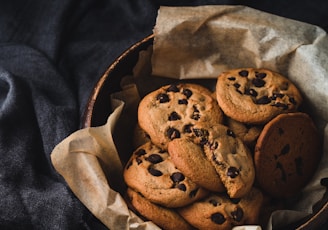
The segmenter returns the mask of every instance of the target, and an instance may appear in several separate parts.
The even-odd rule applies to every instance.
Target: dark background
[[[100,229],[105,228],[90,213],[71,192],[62,179],[53,168],[49,156],[55,145],[80,127],[81,119],[89,96],[96,82],[111,62],[132,44],[150,34],[155,23],[158,6],[163,5],[179,6],[184,5],[217,4],[244,4],[271,13],[317,25],[328,31],[328,1],[316,0],[303,1],[289,0],[234,1],[204,0],[82,0],[2,0],[0,4],[0,229]]]

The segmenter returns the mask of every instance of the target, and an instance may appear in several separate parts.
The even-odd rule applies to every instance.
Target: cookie
[[[140,127],[149,135],[153,143],[163,148],[167,148],[167,143],[175,138],[179,138],[184,135],[185,130],[188,126],[202,122],[206,122],[212,124],[222,123],[223,119],[223,114],[215,98],[213,98],[211,91],[201,85],[184,83],[186,84],[178,84],[166,85],[146,95],[141,101],[138,108],[138,119]]]
[[[168,145],[168,151],[170,155],[172,160],[178,169],[180,170],[194,182],[204,188],[211,191],[222,192],[226,190],[219,176],[214,167],[211,163],[207,158],[200,145],[194,143],[191,139],[183,138],[179,138],[171,141]]]
[[[205,196],[208,192],[196,184],[187,177],[179,170],[176,167],[171,160],[167,151],[161,149],[150,142],[148,142],[134,151],[125,168],[123,174],[125,182],[129,187],[142,194],[146,198],[152,202],[167,207],[180,207],[191,203]]]
[[[257,182],[262,189],[273,197],[282,198],[291,197],[300,191],[312,177],[318,165],[320,158],[320,151],[321,141],[317,130],[311,118],[305,113],[298,112],[279,115],[265,125],[256,143],[254,157],[256,173],[256,177]]]
[[[185,220],[198,229],[214,230],[230,230],[234,226],[253,224],[258,224],[258,219],[263,201],[263,196],[260,190],[252,188],[249,193],[242,198],[238,199],[232,199],[223,193],[212,193],[204,199],[197,201],[190,205],[178,209],[178,212]]]
[[[249,147],[253,148],[259,135],[262,129],[262,127],[258,125],[253,125],[247,124],[234,120],[230,118],[227,118],[226,124],[233,132],[239,138]]]
[[[194,151],[200,157],[205,157],[212,165],[219,176],[229,196],[233,198],[238,198],[244,196],[251,188],[253,184],[255,176],[255,171],[252,156],[247,146],[227,127],[221,124],[214,125],[210,127],[205,124],[199,124],[197,125],[189,126],[188,135],[181,139],[186,142],[190,139],[201,147],[202,151]],[[169,153],[173,155],[180,151],[179,155],[191,155],[193,150],[197,150],[197,148],[190,144],[183,144],[183,142],[173,140],[173,141],[169,143]],[[200,163],[197,167],[191,165],[189,166],[198,169],[204,167]],[[198,161],[193,159],[195,165]],[[205,177],[207,175],[199,175]],[[204,162],[206,160],[198,162]]]
[[[234,69],[220,74],[217,80],[216,89],[217,100],[224,113],[229,117],[242,123],[257,124],[264,124],[279,114],[296,111],[299,106],[302,102],[302,97],[296,86],[287,78],[275,72],[265,69],[246,68],[242,69]]]
[[[182,218],[174,209],[166,208],[162,206],[154,204],[138,193],[129,188],[127,190],[127,202],[132,205],[132,210],[137,214],[147,220],[150,220],[162,229],[167,230],[173,230],[177,229],[186,230],[190,230],[195,229],[191,225]]]

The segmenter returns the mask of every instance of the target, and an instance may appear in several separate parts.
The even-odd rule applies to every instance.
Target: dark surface
[[[80,127],[87,100],[96,82],[113,60],[134,43],[151,34],[159,5],[238,4],[244,4],[268,12],[317,25],[328,31],[328,2],[316,0],[308,1],[271,1],[267,0],[257,1],[209,1],[148,0],[55,0],[12,0],[0,2],[0,204],[0,229],[106,229],[90,213],[71,192],[62,179],[53,168],[50,159],[50,154],[55,145]]]

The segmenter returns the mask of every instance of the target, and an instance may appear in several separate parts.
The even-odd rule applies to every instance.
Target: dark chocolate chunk
[[[298,104],[297,103],[295,99],[296,98],[290,97],[289,98],[289,102],[290,102],[294,105]]]
[[[235,167],[229,167],[227,172],[227,176],[229,176],[231,178],[236,178],[239,174],[239,170]]]
[[[195,197],[199,189],[197,188],[193,190],[189,193],[189,197],[191,198]]]
[[[285,155],[289,153],[290,149],[290,145],[288,144],[287,144],[281,149],[280,154],[281,155]]]
[[[168,119],[169,121],[180,120],[181,118],[181,117],[177,112],[173,112],[169,115]]]
[[[223,224],[226,220],[223,214],[222,214],[218,212],[217,213],[213,213],[211,216],[211,220],[215,223],[218,224]]]
[[[157,95],[156,99],[159,100],[160,103],[165,103],[170,101],[169,96],[167,94],[161,93]]]
[[[236,80],[236,78],[232,76],[231,76],[227,78],[229,79],[228,80],[232,81]]]
[[[262,96],[262,97],[256,100],[255,103],[258,104],[268,104],[272,101],[271,100],[268,96]]]
[[[163,161],[163,159],[160,155],[156,154],[152,154],[146,158],[146,160],[154,164],[155,164],[159,163]]]
[[[255,78],[253,79],[252,80],[252,84],[256,87],[263,87],[265,85],[265,81],[263,79],[259,78]]]
[[[193,124],[192,126],[192,124],[188,124],[183,127],[183,132],[186,133],[191,133],[192,131]]]
[[[286,110],[288,109],[288,105],[280,102],[278,102],[271,105],[279,108],[283,108],[281,109]]]
[[[175,139],[176,138],[180,138],[180,132],[176,129],[172,127],[169,127],[166,133],[168,138],[171,140]]]
[[[178,183],[177,188],[182,191],[186,191],[187,190],[185,185],[182,183],[183,184],[179,184]]]
[[[172,84],[168,87],[167,92],[179,92],[179,90],[177,86],[178,85]]]
[[[267,74],[262,72],[256,72],[255,74],[256,78],[263,79],[265,78]]]
[[[194,110],[191,116],[191,118],[195,120],[199,120],[200,118],[200,112],[196,106],[194,104],[193,107]]]
[[[231,212],[231,215],[234,220],[238,222],[240,222],[243,218],[244,214],[243,210],[239,207],[237,207],[237,209],[235,211]]]
[[[278,169],[281,171],[281,180],[285,182],[287,181],[286,173],[281,163],[279,162],[277,162],[276,167]]]
[[[143,149],[139,149],[134,153],[138,156],[141,156],[146,154],[146,151]]]
[[[183,105],[181,104],[187,105],[188,104],[188,100],[186,99],[179,99],[178,102],[178,104],[180,104]]]
[[[297,175],[302,176],[303,174],[303,161],[301,157],[299,157],[295,159],[295,163]]]
[[[238,204],[240,202],[241,198],[230,198],[231,202],[235,204]]]
[[[192,92],[190,89],[184,89],[182,93],[188,98],[190,98],[191,97],[193,93]]]
[[[171,180],[176,183],[179,182],[183,181],[185,178],[185,176],[180,172],[176,172],[171,175]]]
[[[235,83],[232,85],[236,88],[239,88],[240,86],[240,84],[239,83]]]
[[[209,202],[211,204],[215,207],[218,206],[219,202],[218,201],[214,199],[210,199]]]
[[[162,176],[164,174],[162,172],[158,170],[151,167],[149,169],[148,167],[148,172],[152,175],[158,177],[158,176]]]
[[[226,134],[227,132],[227,135],[235,138],[236,136],[234,132],[232,130],[228,129],[227,128]]]
[[[140,165],[142,162],[142,158],[141,160],[138,156],[136,159],[137,164]]]
[[[276,100],[278,98],[283,98],[285,95],[281,93],[273,93],[272,97],[271,98],[272,100]]]
[[[259,94],[253,89],[246,89],[244,93],[244,94],[249,95],[255,97]]]
[[[249,72],[246,70],[241,70],[239,73],[240,76],[243,77],[247,77]]]

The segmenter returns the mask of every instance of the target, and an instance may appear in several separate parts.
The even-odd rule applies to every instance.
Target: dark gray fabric
[[[170,5],[174,6],[208,4],[242,4],[279,15],[318,25],[328,30],[328,2],[316,0],[308,1],[274,1],[264,0],[260,1],[198,0],[119,0],[13,0],[0,2],[0,229],[106,229],[96,218],[95,219],[73,194],[53,168],[49,157],[54,146],[71,133],[79,128],[85,105],[94,85],[110,63],[133,43],[152,33],[159,5]]]

